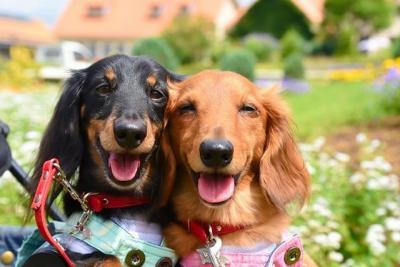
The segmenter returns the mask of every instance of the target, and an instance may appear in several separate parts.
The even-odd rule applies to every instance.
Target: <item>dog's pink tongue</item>
[[[138,158],[131,155],[123,154],[110,153],[110,155],[108,161],[109,166],[114,177],[116,179],[120,181],[128,181],[132,180],[135,176],[140,165],[140,161]]]
[[[234,178],[231,176],[219,176],[213,175],[201,174],[198,181],[198,191],[201,198],[205,201],[211,203],[217,203],[222,202],[228,199],[233,195],[234,191]]]

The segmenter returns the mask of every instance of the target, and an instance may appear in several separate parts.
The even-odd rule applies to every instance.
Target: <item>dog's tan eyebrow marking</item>
[[[80,109],[80,113],[81,117],[83,117],[86,107],[85,105],[82,105]]]
[[[149,84],[147,85],[154,86],[156,84],[157,80],[156,76],[154,75],[156,74],[151,73],[153,74],[151,74],[147,77],[146,82]]]
[[[105,70],[104,76],[107,80],[109,83],[111,88],[115,88],[117,84],[117,77],[113,69],[110,67]]]

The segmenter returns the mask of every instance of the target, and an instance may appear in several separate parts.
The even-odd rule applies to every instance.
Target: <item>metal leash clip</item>
[[[214,267],[225,267],[226,262],[227,264],[227,259],[222,255],[221,254],[222,240],[218,236],[214,236],[213,233],[211,225],[209,225],[208,229],[209,233],[207,243],[202,247],[196,250],[199,253],[202,264],[210,264]]]
[[[80,218],[76,224],[73,228],[70,234],[72,234],[80,232],[84,232],[85,226],[89,219],[92,214],[92,212],[89,208],[89,207],[87,203],[87,199],[88,195],[86,194],[82,199],[79,195],[68,181],[65,174],[62,170],[59,164],[53,162],[53,165],[57,170],[58,171],[54,178],[61,184],[64,190],[68,192],[73,199],[79,202],[83,211],[83,212]]]

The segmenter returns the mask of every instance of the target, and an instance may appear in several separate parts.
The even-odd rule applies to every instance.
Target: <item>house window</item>
[[[99,5],[92,5],[88,7],[87,14],[88,17],[102,17],[105,13],[105,8],[103,6]]]
[[[150,12],[150,17],[153,18],[157,18],[161,16],[163,11],[163,8],[159,5],[153,5]]]
[[[180,13],[178,14],[183,15],[190,15],[192,13],[193,9],[194,8],[190,5],[184,4],[186,5],[182,5],[180,8]]]
[[[82,54],[82,53],[75,51],[73,52],[73,56],[76,62],[77,61],[85,61],[89,59]]]

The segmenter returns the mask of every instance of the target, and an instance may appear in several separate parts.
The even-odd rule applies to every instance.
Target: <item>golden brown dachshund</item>
[[[235,73],[207,70],[192,76],[170,89],[170,102],[167,108],[167,123],[163,138],[163,149],[169,163],[167,175],[172,192],[170,201],[177,220],[169,224],[164,231],[167,245],[176,250],[178,255],[185,258],[197,253],[195,249],[213,247],[216,241],[215,236],[219,236],[223,246],[246,248],[254,247],[260,244],[278,244],[286,233],[290,223],[290,219],[285,209],[289,203],[297,203],[300,208],[304,203],[310,191],[309,175],[291,133],[289,111],[275,89],[261,90],[245,78]],[[292,260],[304,259],[303,266],[315,266],[311,259],[297,250],[291,252]],[[229,263],[229,259],[223,257],[218,253],[219,260]],[[196,261],[192,261],[184,266],[195,265]],[[231,266],[240,266],[241,264],[231,262]],[[175,184],[171,183],[175,176]]]

